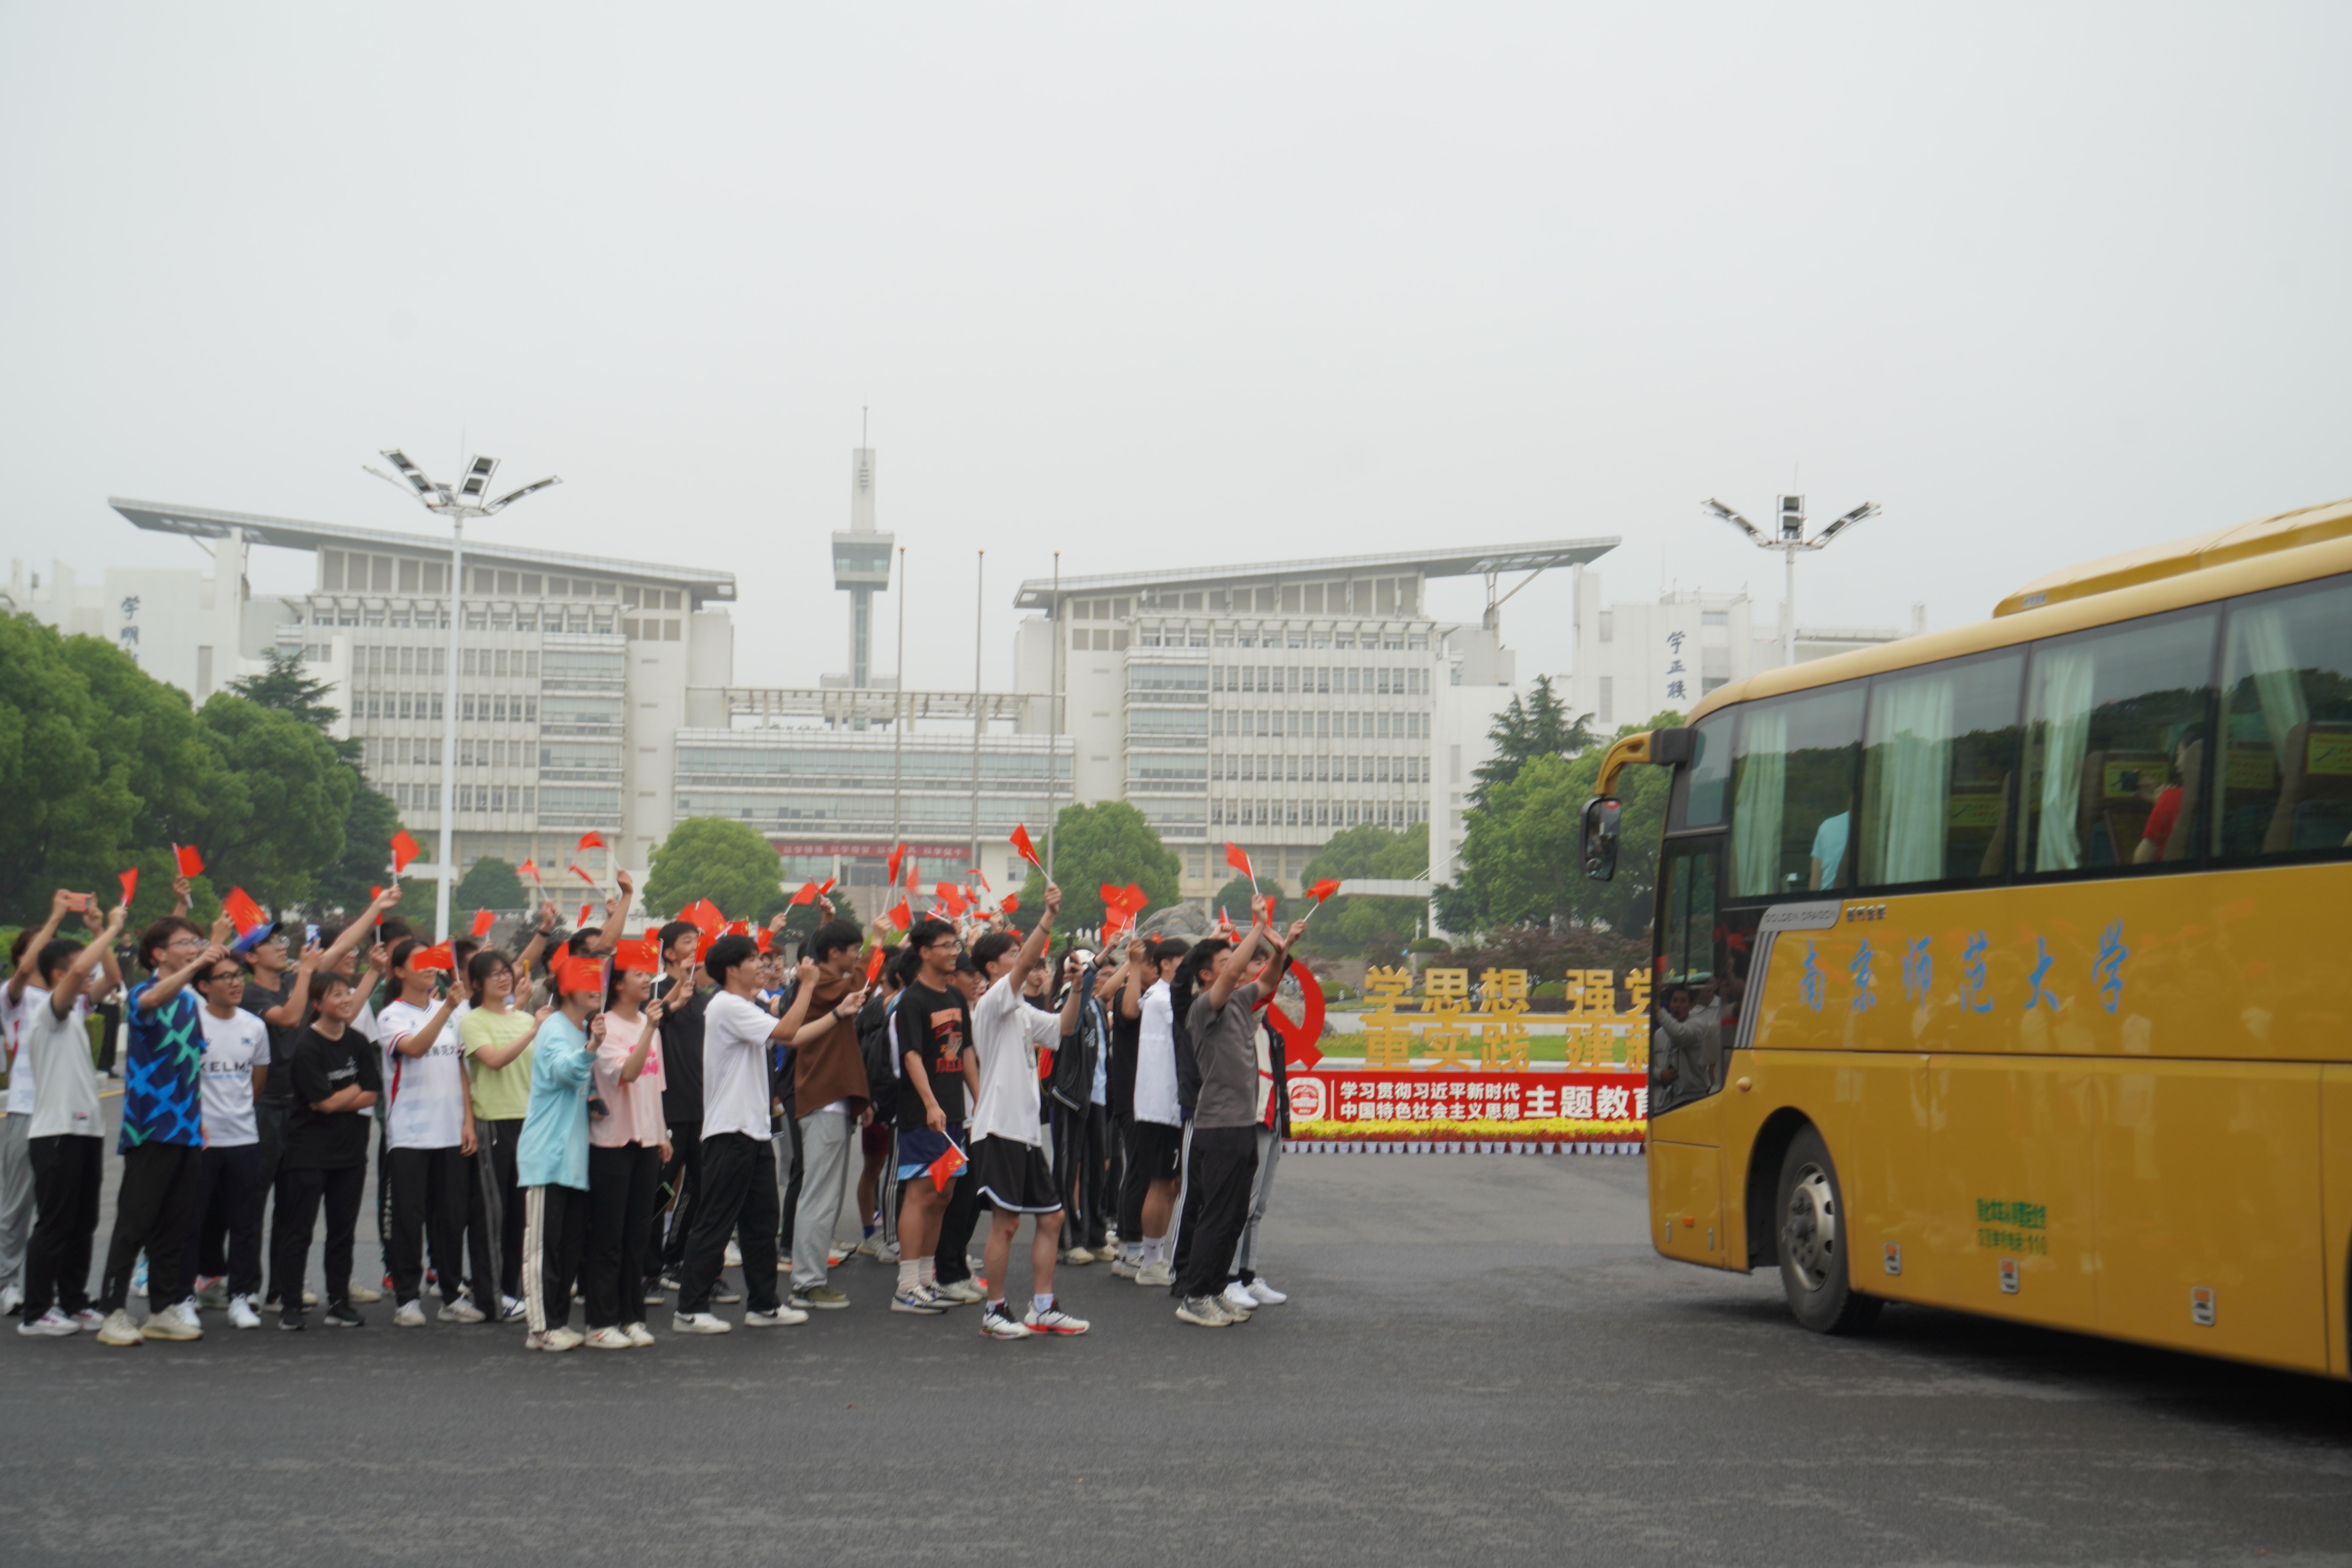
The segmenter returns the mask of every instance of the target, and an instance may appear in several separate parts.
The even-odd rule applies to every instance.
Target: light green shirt
[[[507,1047],[533,1028],[533,1015],[512,1008],[499,1014],[474,1008],[459,1024],[459,1037],[471,1070],[473,1113],[481,1120],[521,1121],[527,1113],[531,1081],[533,1047],[528,1047],[505,1067],[493,1068],[473,1059],[484,1047]]]

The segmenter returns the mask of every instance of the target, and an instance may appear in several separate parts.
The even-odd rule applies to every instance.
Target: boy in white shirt
[[[426,1320],[420,1297],[426,1236],[443,1303],[439,1315],[444,1322],[483,1322],[484,1311],[461,1295],[465,1271],[461,1245],[469,1196],[470,1160],[477,1143],[460,1036],[453,1021],[461,997],[455,987],[436,1002],[436,971],[417,966],[427,947],[412,938],[401,941],[390,952],[390,975],[399,995],[375,1019],[382,1045],[391,1209],[387,1261],[397,1302],[394,1325],[404,1328],[423,1326]]]

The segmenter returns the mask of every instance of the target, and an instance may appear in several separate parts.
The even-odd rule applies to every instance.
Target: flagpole
[[[1048,795],[1046,818],[1048,838],[1045,849],[1045,874],[1050,880],[1055,859],[1056,825],[1058,799],[1057,751],[1062,721],[1063,641],[1066,637],[1058,589],[1060,551],[1053,552],[1053,612],[1049,619],[1053,638],[1053,648],[1049,668],[1049,728],[1047,757]]]
[[[971,856],[975,864],[979,858],[978,822],[979,818],[981,737],[984,722],[982,715],[982,626],[984,616],[984,549],[978,552],[975,584],[975,672],[973,694],[973,732],[971,761]]]
[[[904,654],[906,616],[906,546],[899,546],[897,672],[894,684],[893,807],[893,845],[904,844],[902,811],[903,769],[903,736],[907,721]]]

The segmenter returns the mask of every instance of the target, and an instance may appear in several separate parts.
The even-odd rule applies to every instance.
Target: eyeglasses
[[[961,942],[954,939],[942,939],[926,946],[922,951],[926,952],[952,952],[961,951]]]
[[[206,984],[219,984],[223,983],[242,984],[247,978],[241,972],[234,971],[214,972],[204,978]]]

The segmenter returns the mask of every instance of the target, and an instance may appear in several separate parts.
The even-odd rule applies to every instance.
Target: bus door
[[[1712,834],[1668,841],[1662,849],[1654,920],[1654,1017],[1650,1019],[1648,1163],[1655,1240],[1662,1254],[1689,1261],[1721,1265],[1728,1239],[1721,1214],[1721,1091],[1725,1084],[1726,1035],[1718,981],[1725,972],[1718,912],[1723,837]]]

